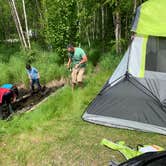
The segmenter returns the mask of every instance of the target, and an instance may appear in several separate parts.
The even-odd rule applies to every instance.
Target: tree
[[[17,9],[15,4],[15,0],[9,0],[9,3],[11,8],[11,12],[13,16],[13,18],[15,22],[16,26],[20,39],[21,42],[23,47],[26,49],[27,49],[27,42],[26,42],[22,27],[18,14]]]
[[[30,39],[29,38],[29,32],[28,28],[27,17],[25,8],[25,4],[24,0],[22,0],[23,8],[24,17],[25,21],[26,32],[26,36],[28,45],[28,48],[31,49]]]
[[[0,13],[2,16],[0,19],[1,24],[0,31],[0,38],[3,39],[18,35],[22,45],[26,49],[31,48],[30,39],[28,33],[30,28],[32,33],[31,40],[40,44],[44,49],[53,50],[64,56],[67,44],[71,42],[77,45],[87,45],[90,47],[99,47],[104,52],[109,50],[115,47],[116,52],[119,53],[123,51],[124,46],[126,46],[130,36],[131,23],[135,13],[136,7],[146,0],[122,0],[124,1],[118,0],[73,0],[33,0],[35,1],[27,0],[18,1],[14,0],[8,0],[10,6],[6,5],[4,1],[0,0]],[[11,11],[14,22],[8,21],[12,18],[8,11]]]

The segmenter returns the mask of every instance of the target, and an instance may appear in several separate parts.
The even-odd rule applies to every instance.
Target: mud
[[[36,89],[35,93],[32,94],[29,89],[23,88],[19,88],[19,96],[15,102],[11,104],[13,105],[12,106],[14,113],[24,112],[29,110],[36,105],[41,102],[47,97],[56,91],[60,88],[64,86],[66,81],[62,79],[58,81],[56,80],[50,82],[46,85],[42,86],[42,90],[41,91],[37,91]],[[7,106],[3,106],[3,113],[1,119],[7,119],[12,116],[10,114]]]

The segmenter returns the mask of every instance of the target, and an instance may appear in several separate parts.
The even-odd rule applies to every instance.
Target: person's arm
[[[31,84],[32,80],[30,74],[28,72],[28,77]]]
[[[38,79],[40,79],[40,75],[38,71]]]
[[[12,90],[11,93],[12,91],[12,96],[11,101],[13,104],[16,100],[17,96]]]
[[[13,98],[13,102],[15,102],[17,97],[14,93]]]
[[[80,65],[84,63],[87,62],[88,58],[87,60],[87,55],[85,55],[81,58],[83,59],[79,62],[79,66]]]
[[[71,58],[68,58],[68,62],[66,66],[68,67],[66,68],[69,68],[71,63]]]
[[[79,63],[75,65],[75,68],[77,68],[82,64],[88,61],[87,55],[84,55]]]
[[[28,72],[28,77],[30,81],[31,79],[31,77],[29,73]]]

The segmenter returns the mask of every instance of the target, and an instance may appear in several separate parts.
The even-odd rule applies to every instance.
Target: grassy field
[[[35,48],[32,50],[28,52],[21,50],[15,46],[12,47],[11,45],[9,46],[1,45],[0,48],[0,68],[1,74],[0,85],[1,85],[5,83],[14,83],[12,84],[18,83],[22,83],[26,85],[28,85],[28,78],[25,66],[27,62],[31,62],[31,65],[37,68],[41,76],[41,83],[44,84],[52,80],[67,76],[68,71],[66,70],[65,66],[59,63],[60,59],[60,57],[54,52],[48,52]]]
[[[67,85],[63,88],[58,90],[55,95],[49,98],[49,100],[41,105],[34,111],[15,116],[11,121],[0,121],[0,165],[25,166],[44,166],[67,165],[78,166],[76,165],[95,166],[108,165],[109,161],[112,160],[121,162],[125,160],[120,153],[107,148],[101,145],[100,143],[103,138],[109,139],[113,141],[122,140],[126,142],[126,144],[134,148],[138,144],[156,144],[166,148],[166,137],[162,135],[151,133],[146,133],[135,131],[111,128],[88,123],[82,120],[81,117],[89,102],[94,98],[108,78],[111,75],[112,71],[104,70],[104,65],[105,68],[109,67],[107,58],[104,58],[101,63],[99,72],[89,70],[86,79],[84,88],[79,90],[79,88],[72,92],[70,86]],[[117,60],[113,64],[113,58],[111,64],[116,66]]]

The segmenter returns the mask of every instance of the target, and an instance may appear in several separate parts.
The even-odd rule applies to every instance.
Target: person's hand
[[[75,68],[78,68],[79,66],[79,64],[77,64],[76,63]]]
[[[16,97],[14,97],[12,101],[12,103],[16,102]]]
[[[69,64],[68,64],[65,65],[68,70],[70,66]]]

